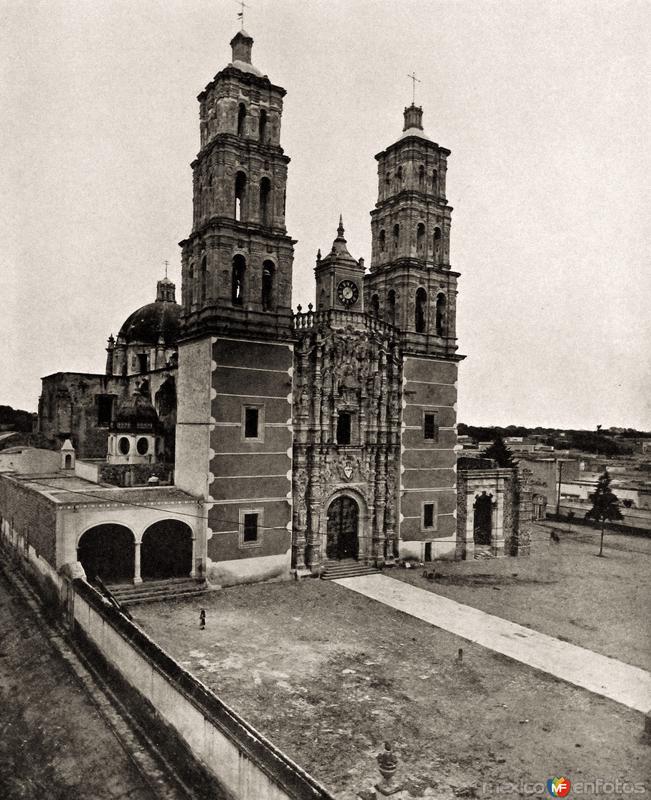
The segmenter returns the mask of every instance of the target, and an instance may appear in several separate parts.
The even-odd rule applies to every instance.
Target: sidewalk
[[[651,711],[651,674],[644,670],[530,629],[444,597],[383,575],[377,574],[333,581],[344,587],[499,653],[599,695],[644,713]]]

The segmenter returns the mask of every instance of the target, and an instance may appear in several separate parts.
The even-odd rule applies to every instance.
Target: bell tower
[[[422,124],[423,109],[413,104],[404,110],[403,132],[399,139],[376,156],[378,163],[378,200],[371,214],[372,242],[371,272],[367,277],[365,290],[367,306],[401,329],[405,352],[426,353],[441,356],[452,356],[456,350],[456,287],[458,274],[450,270],[450,229],[452,208],[448,205],[445,194],[447,161],[450,151],[434,142],[425,134]]]
[[[231,41],[232,59],[200,93],[200,150],[193,163],[193,225],[189,237],[182,243],[182,326],[178,349],[178,397],[175,484],[202,501],[205,515],[203,530],[197,540],[195,572],[222,586],[253,580],[288,577],[291,561],[291,451],[292,442],[293,336],[291,307],[293,243],[285,228],[285,197],[288,159],[279,143],[284,89],[275,85],[251,62],[253,38],[242,29]]]
[[[183,300],[185,333],[191,336],[204,331],[255,331],[263,337],[286,338],[290,337],[293,244],[285,229],[285,203],[288,159],[279,143],[284,89],[273,84],[251,61],[253,38],[242,29],[231,41],[232,61],[218,73],[198,97],[200,105],[200,151],[193,163],[193,227],[190,236],[183,243]]]
[[[458,363],[456,328],[457,273],[450,269],[450,233],[451,209],[446,200],[446,169],[450,151],[431,140],[422,129],[422,109],[413,103],[404,110],[404,129],[399,139],[378,154],[378,201],[371,212],[372,252],[370,273],[365,277],[365,301],[370,312],[396,327],[401,349],[402,387],[400,450],[400,550],[402,557],[433,558],[454,555],[456,544],[456,410]]]

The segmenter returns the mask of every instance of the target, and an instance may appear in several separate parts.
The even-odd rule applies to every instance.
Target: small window
[[[259,438],[259,409],[256,407],[246,407],[244,411],[244,429],[245,427],[244,437],[248,439],[255,439]]]
[[[371,298],[371,314],[378,319],[380,315],[379,298],[377,294],[374,294]]]
[[[126,437],[121,437],[118,442],[118,447],[120,454],[124,455],[128,455],[130,448],[130,440]]]
[[[237,134],[240,136],[244,135],[245,129],[245,123],[247,114],[246,107],[243,103],[240,103],[238,109]]]
[[[257,542],[258,538],[258,513],[245,513],[243,516],[243,542],[246,543]]]
[[[139,372],[142,374],[149,371],[149,355],[144,353],[137,354]]]
[[[423,435],[425,440],[432,441],[437,441],[438,437],[438,421],[436,412],[425,412],[423,415]]]
[[[137,450],[140,455],[146,455],[149,450],[149,443],[148,438],[142,437],[137,440]]]
[[[259,121],[259,141],[262,143],[266,143],[267,117],[267,112],[263,108],[260,112]]]
[[[336,436],[338,445],[349,445],[351,442],[351,414],[348,412],[340,412],[337,421],[337,432]]]
[[[97,398],[97,427],[109,427],[112,420],[112,413],[114,397],[109,395],[99,395]]]
[[[423,529],[434,529],[436,526],[436,508],[434,503],[423,503]]]
[[[250,547],[259,547],[262,543],[262,534],[264,523],[264,512],[263,508],[247,508],[239,510],[239,546],[247,548]]]
[[[386,246],[386,235],[384,230],[381,230],[379,234],[379,242],[380,252],[385,252]]]

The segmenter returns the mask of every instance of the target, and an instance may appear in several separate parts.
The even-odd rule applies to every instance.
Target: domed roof
[[[157,298],[155,302],[145,305],[134,312],[129,316],[120,329],[119,336],[123,338],[127,344],[135,342],[154,345],[158,344],[161,335],[166,346],[171,346],[175,344],[179,334],[180,326],[181,306],[174,301],[174,285],[168,278],[158,282]]]
[[[113,421],[113,427],[119,431],[153,431],[158,427],[159,421],[157,413],[147,396],[141,392],[137,392],[119,405]]]

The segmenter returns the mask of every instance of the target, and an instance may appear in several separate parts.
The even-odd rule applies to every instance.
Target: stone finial
[[[423,112],[422,107],[417,107],[412,102],[412,105],[404,109],[404,124],[403,131],[413,128],[423,130],[422,119]]]
[[[317,262],[320,262],[322,258],[322,256],[320,248],[319,248],[317,252],[317,254],[316,258]]]
[[[378,768],[383,778],[382,784],[376,784],[375,789],[383,796],[389,796],[397,793],[400,787],[393,786],[393,778],[397,770],[398,760],[393,750],[390,742],[385,741],[384,748],[376,757]]]
[[[345,232],[343,224],[342,214],[340,214],[339,225],[337,231],[338,237],[336,238],[340,239],[344,239],[344,232]]]

